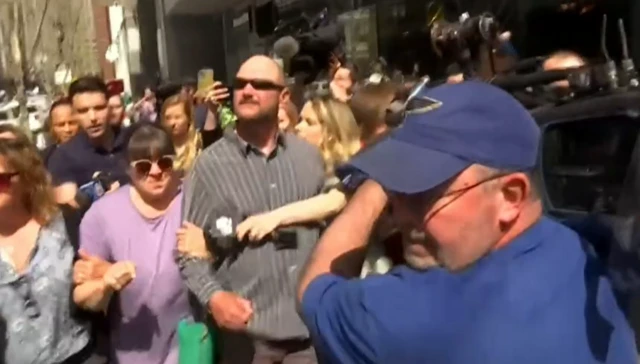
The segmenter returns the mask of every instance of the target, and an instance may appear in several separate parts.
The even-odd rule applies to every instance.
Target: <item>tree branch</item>
[[[35,35],[34,40],[28,56],[33,57],[35,51],[39,43],[39,41],[41,37],[42,30],[47,12],[49,7],[50,0],[46,0],[45,2],[43,11],[41,16],[39,22]]]

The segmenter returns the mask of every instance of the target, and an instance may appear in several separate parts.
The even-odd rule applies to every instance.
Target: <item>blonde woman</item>
[[[316,98],[306,103],[301,112],[301,119],[295,129],[299,136],[320,149],[323,158],[328,179],[334,179],[334,168],[350,159],[360,148],[360,131],[350,107],[346,104],[331,98]]]
[[[193,119],[193,105],[191,99],[180,94],[169,97],[162,105],[161,115],[162,124],[171,136],[176,151],[176,155],[174,166],[175,170],[185,174],[191,169],[196,158],[202,149],[202,140],[200,135],[196,130]]]
[[[272,211],[250,217],[237,226],[237,235],[240,240],[247,238],[251,241],[260,241],[279,227],[312,222],[321,222],[336,215],[346,204],[346,195],[336,188],[339,182],[338,178],[334,175],[335,167],[347,161],[360,149],[360,132],[353,115],[348,105],[332,98],[318,98],[307,102],[302,109],[300,122],[296,125],[296,131],[300,137],[319,148],[324,160],[327,180],[325,186],[327,192],[309,199],[287,205]]]

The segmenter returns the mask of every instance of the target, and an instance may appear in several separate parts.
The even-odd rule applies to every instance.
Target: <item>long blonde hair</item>
[[[189,123],[187,141],[184,147],[177,154],[174,165],[174,169],[180,171],[189,171],[192,167],[197,157],[202,149],[202,142],[201,137],[195,127],[195,124],[193,118],[193,103],[191,98],[183,96],[182,94],[177,94],[166,99],[163,103],[161,113],[164,126],[164,117],[168,108],[176,105],[181,104]]]
[[[17,172],[20,177],[20,183],[24,193],[22,197],[23,204],[34,219],[40,224],[44,226],[49,224],[55,217],[58,213],[59,209],[55,201],[54,193],[50,178],[44,165],[37,149],[25,134],[19,128],[8,128],[5,125],[2,131],[12,134],[12,138],[0,139],[0,154],[7,162]]]
[[[358,152],[361,146],[360,139],[360,130],[356,122],[353,114],[350,108],[347,104],[331,98],[325,97],[310,100],[309,102],[322,128],[323,137],[320,147],[321,152],[325,165],[325,170],[328,176],[332,176],[337,166],[348,161],[354,154]]]

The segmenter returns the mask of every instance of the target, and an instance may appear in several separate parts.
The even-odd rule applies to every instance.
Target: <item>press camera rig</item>
[[[587,65],[583,67],[570,69],[542,71],[540,66],[547,57],[536,57],[519,61],[504,72],[497,72],[494,62],[496,53],[505,48],[505,40],[500,36],[504,33],[495,17],[488,13],[471,17],[465,12],[457,22],[438,21],[431,27],[431,45],[444,61],[450,63],[449,69],[456,70],[450,73],[462,73],[466,79],[482,79],[506,90],[513,94],[529,108],[535,108],[540,106],[567,102],[574,99],[607,92],[621,92],[639,87],[639,78],[634,63],[629,54],[627,37],[622,19],[617,22],[622,49],[622,61],[619,67],[610,56],[606,44],[607,16],[603,16],[600,44],[604,62]],[[558,95],[552,84],[559,81],[568,81],[568,92]],[[489,75],[478,71],[487,60],[491,71]],[[436,85],[447,80],[440,80],[429,83],[427,87]]]
[[[444,20],[435,21],[430,30],[431,41],[431,45],[436,54],[442,58],[447,62],[456,64],[460,71],[468,78],[475,77],[477,73],[477,63],[481,57],[480,53],[488,48],[493,48],[498,44],[500,37],[500,27],[496,19],[491,14],[487,13],[472,17],[467,13],[463,13],[457,22],[448,22]],[[495,72],[493,65],[491,69]]]

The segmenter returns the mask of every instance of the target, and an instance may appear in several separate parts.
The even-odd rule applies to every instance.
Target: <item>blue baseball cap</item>
[[[539,128],[529,112],[514,98],[504,91],[489,84],[475,81],[468,81],[457,84],[447,84],[418,92],[409,102],[403,124],[384,139],[355,155],[349,163],[338,170],[338,175],[345,180],[351,179],[356,171],[378,182],[389,191],[410,194],[429,190],[445,182],[474,164],[500,169],[523,171],[532,170],[536,165],[540,136]]]

